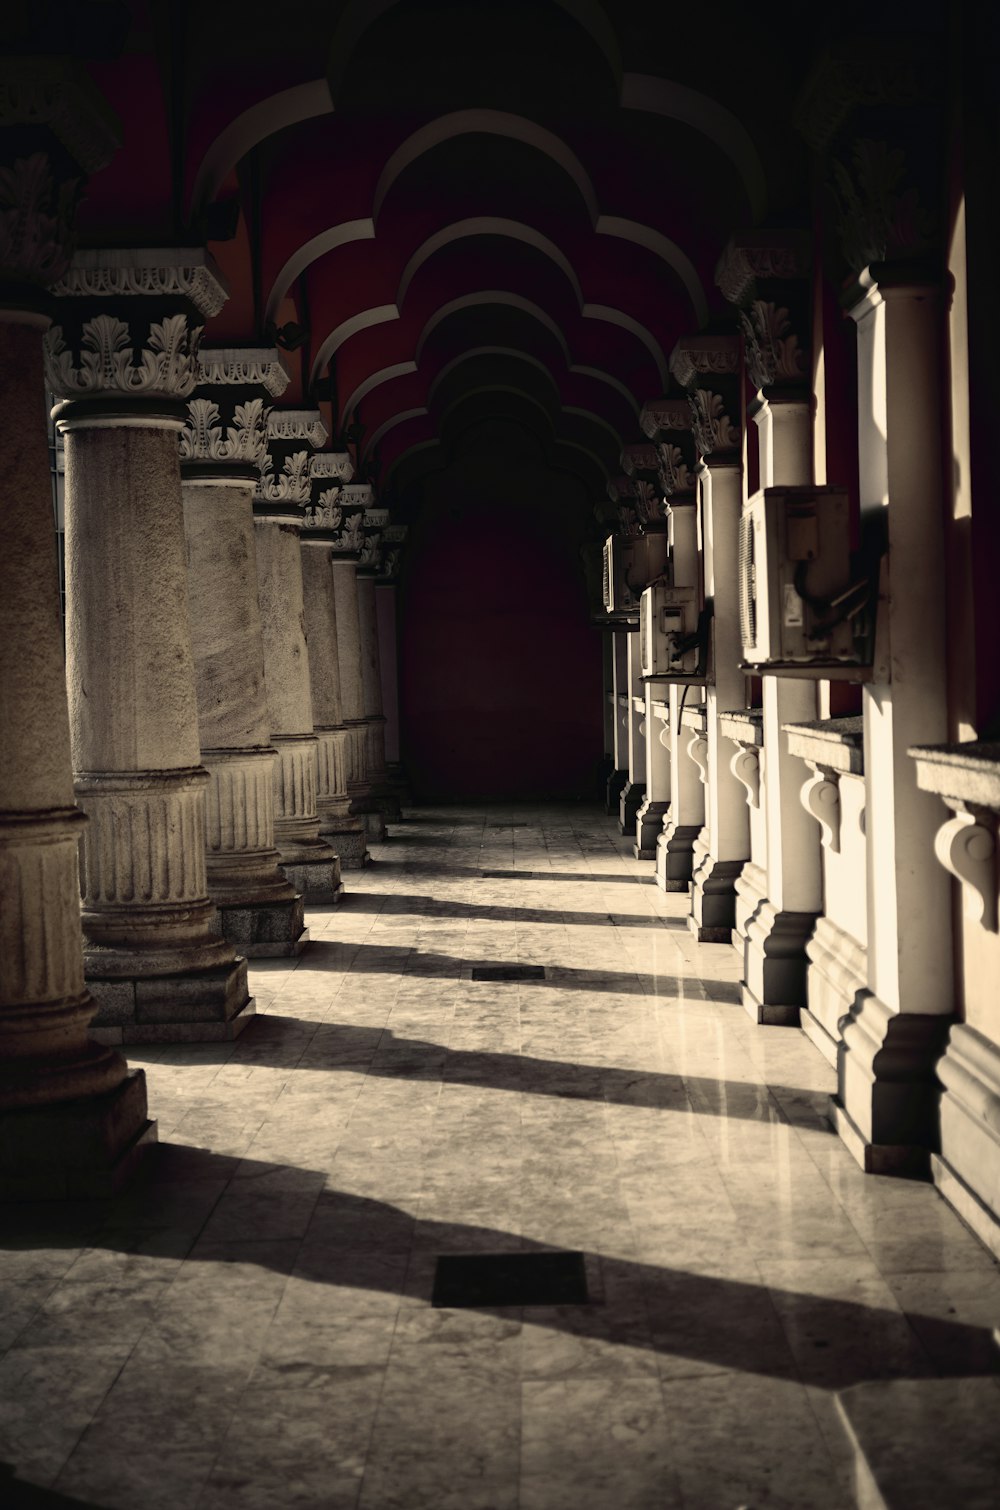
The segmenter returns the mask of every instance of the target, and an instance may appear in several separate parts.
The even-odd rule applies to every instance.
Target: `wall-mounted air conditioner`
[[[616,535],[611,535],[605,540],[603,562],[603,602],[606,613],[618,617],[634,616],[638,606],[637,598],[629,585],[628,577],[630,564],[628,542]]]
[[[835,487],[770,487],[751,497],[741,518],[739,562],[740,621],[744,663],[747,669],[802,676],[862,678],[872,661],[875,589],[868,573],[851,564],[849,499],[845,490]]]
[[[666,580],[651,584],[642,594],[640,602],[640,651],[642,676],[647,679],[682,679],[703,673],[705,648],[700,630],[700,619],[697,590],[693,587],[676,587]]]

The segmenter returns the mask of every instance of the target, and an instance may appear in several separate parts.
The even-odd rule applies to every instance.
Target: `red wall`
[[[515,475],[519,469],[499,465],[457,469],[442,479],[411,526],[400,598],[400,685],[403,758],[416,798],[438,800],[594,797],[603,746],[601,632],[591,625],[578,552],[581,514],[577,483],[558,474]]]

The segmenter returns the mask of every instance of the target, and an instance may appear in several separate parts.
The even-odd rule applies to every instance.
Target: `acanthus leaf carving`
[[[757,388],[801,384],[806,380],[806,364],[805,355],[792,328],[788,309],[770,301],[754,299],[747,310],[739,310],[738,315],[744,334],[747,366],[750,377]]]
[[[291,452],[283,458],[280,473],[276,473],[274,459],[268,451],[264,456],[259,487],[259,496],[268,502],[304,505],[309,502],[311,454],[304,450]]]
[[[44,344],[47,380],[53,393],[70,396],[109,393],[149,394],[160,393],[185,399],[195,387],[197,375],[197,352],[203,327],[189,328],[186,316],[179,314],[151,324],[145,337],[137,341],[129,324],[115,315],[101,314],[83,324],[78,359],[67,347],[62,326],[54,325],[46,332]]]
[[[695,487],[695,478],[687,463],[682,450],[676,446],[665,442],[658,445],[659,471],[659,480],[665,494],[686,493],[693,491]]]
[[[725,410],[724,401],[721,396],[706,389],[694,388],[689,395],[692,419],[691,427],[698,449],[704,455],[735,450],[739,444],[739,433]]]
[[[342,490],[338,487],[330,487],[319,492],[318,496],[307,506],[303,523],[308,528],[330,530],[339,530],[343,519],[343,511],[338,501]]]
[[[266,412],[263,400],[255,397],[235,406],[231,425],[223,426],[218,401],[198,396],[188,402],[188,422],[180,436],[180,452],[182,460],[233,462],[262,468],[266,455],[265,425]]]

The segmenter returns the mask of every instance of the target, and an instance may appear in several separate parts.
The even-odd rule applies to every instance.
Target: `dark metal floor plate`
[[[538,965],[499,965],[476,967],[472,968],[472,981],[513,982],[545,978],[545,967]]]
[[[534,876],[534,872],[524,870],[502,869],[496,869],[492,870],[481,870],[481,878],[526,879],[532,879]]]
[[[432,1299],[433,1306],[450,1308],[575,1305],[589,1303],[583,1252],[567,1252],[449,1255],[438,1257]]]

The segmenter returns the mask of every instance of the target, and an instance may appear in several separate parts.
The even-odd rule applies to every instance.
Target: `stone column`
[[[0,164],[20,214],[0,216],[0,256],[4,278],[0,299],[0,469],[4,482],[0,568],[0,1166],[0,1199],[77,1198],[109,1194],[126,1182],[156,1131],[148,1119],[144,1072],[130,1071],[120,1052],[94,1041],[88,1030],[96,1005],[85,984],[79,904],[79,835],[86,820],[74,801],[50,474],[44,413],[43,337],[50,323],[51,303],[45,290],[67,269],[71,226],[66,207],[82,174],[105,166],[117,144],[102,115],[102,101],[83,74],[62,62],[0,62]],[[73,143],[68,151],[57,131]]]
[[[383,705],[385,717],[385,750],[388,787],[400,803],[407,800],[407,789],[401,759],[398,669],[398,626],[397,603],[400,562],[408,526],[390,523],[383,532],[375,588],[375,595]]]
[[[690,755],[691,733],[681,727],[683,706],[704,701],[704,677],[665,679],[667,700],[665,726],[660,738],[666,738],[670,751],[669,800],[656,841],[657,884],[666,891],[687,891],[692,877],[694,844],[705,822],[705,793],[699,766]],[[670,573],[675,587],[700,590],[701,570],[698,542],[696,460],[689,402],[686,398],[668,398],[645,404],[639,419],[645,434],[656,443],[659,485],[665,495],[670,555]]]
[[[319,453],[314,459],[313,504],[306,512],[302,537],[302,569],[306,633],[308,641],[314,727],[318,743],[318,784],[317,805],[321,834],[339,854],[342,869],[363,867],[369,860],[364,823],[350,812],[350,799],[347,789],[347,754],[348,732],[343,720],[337,625],[332,566],[332,548],[342,517],[336,500],[340,490],[330,479],[349,480],[354,467],[347,453]]]
[[[388,788],[385,748],[385,716],[382,703],[382,679],[376,601],[376,579],[380,565],[381,535],[389,523],[389,510],[369,508],[364,515],[365,542],[357,569],[357,579],[360,639],[362,656],[362,689],[366,726],[367,771],[372,793],[385,817],[398,819],[401,815],[398,798]]]
[[[195,666],[201,760],[208,772],[206,849],[208,893],[218,910],[221,932],[246,956],[274,957],[297,955],[309,937],[303,926],[303,900],[279,868],[274,836],[274,769],[278,754],[270,743],[254,537],[253,498],[266,452],[267,408],[287,387],[288,376],[276,349],[201,349],[198,365],[198,386],[188,404],[188,423],[180,439],[192,644]]]
[[[217,913],[207,894],[205,847],[207,772],[201,762],[189,615],[178,439],[187,417],[185,401],[194,388],[200,321],[218,311],[227,294],[210,258],[199,249],[170,251],[94,250],[78,253],[57,286],[59,323],[46,336],[47,382],[61,401],[54,413],[65,443],[67,658],[70,721],[77,798],[90,820],[82,844],[86,978],[99,1007],[94,1029],[108,1042],[231,1038],[245,1026],[252,1011],[244,961],[217,932]]]
[[[627,721],[623,713],[622,701],[627,695],[628,672],[627,667],[627,631],[623,628],[615,628],[612,632],[612,691],[611,696],[613,719],[613,754],[614,768],[607,784],[606,801],[606,811],[609,816],[618,816],[621,796],[628,778]]]
[[[367,727],[365,712],[360,613],[358,595],[357,569],[365,543],[363,515],[372,504],[372,488],[366,484],[352,484],[342,489],[339,499],[343,521],[331,548],[338,632],[338,650],[344,723],[347,730],[347,788],[351,801],[351,811],[364,819],[370,841],[381,842],[386,834],[384,813],[372,793],[368,775]]]
[[[836,1113],[839,1132],[865,1168],[880,1171],[925,1169],[935,1140],[939,1090],[933,1073],[953,1016],[953,930],[949,875],[934,859],[941,810],[933,792],[919,789],[907,751],[910,746],[941,743],[947,738],[942,473],[941,288],[930,275],[917,276],[910,265],[879,264],[863,269],[848,296],[848,309],[858,328],[859,422],[862,532],[886,540],[889,565],[879,607],[876,679],[865,685],[863,699],[868,869],[868,991],[857,998],[843,1031]]]
[[[807,945],[823,903],[821,855],[818,830],[800,803],[801,764],[791,752],[785,725],[818,718],[817,680],[763,675],[763,714],[767,890],[747,923],[744,956],[743,1004],[757,1022],[798,1025],[807,997]],[[761,487],[806,484],[813,482],[811,397],[808,368],[811,252],[809,234],[760,232],[736,238],[729,244],[717,270],[717,281],[729,301],[737,306],[743,332],[748,375],[758,394],[750,412],[758,428]]]
[[[656,694],[654,685],[643,678],[640,664],[640,692],[643,708],[642,724],[645,761],[643,776],[644,795],[636,813],[633,853],[636,858],[655,860],[657,842],[670,801],[670,759],[669,734],[664,740],[665,728],[657,728],[651,708]],[[623,470],[633,483],[641,515],[641,525],[645,546],[644,583],[637,587],[637,593],[668,572],[668,533],[659,484],[659,459],[655,446],[647,442],[626,446],[621,455]]]
[[[690,927],[698,939],[729,942],[735,919],[736,881],[749,856],[749,832],[744,791],[730,768],[735,748],[720,728],[720,714],[743,703],[745,696],[738,612],[738,553],[742,489],[742,465],[739,342],[733,335],[682,338],[675,349],[670,363],[676,379],[688,389],[695,443],[703,464],[698,473],[701,502],[705,603],[712,608],[712,673],[706,689],[707,786],[705,824],[695,846]]]
[[[274,768],[275,838],[283,873],[308,902],[335,903],[342,890],[338,855],[320,835],[320,821],[317,809],[318,742],[314,729],[309,658],[305,630],[300,534],[310,496],[310,450],[322,444],[327,434],[316,410],[272,409],[268,422],[268,450],[254,507],[255,543],[269,729],[279,756]]]

